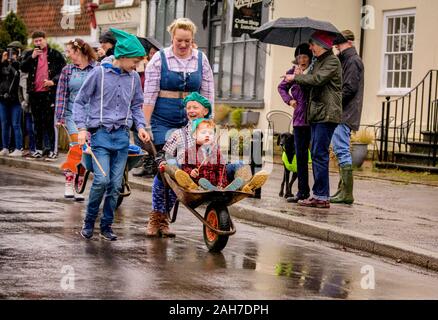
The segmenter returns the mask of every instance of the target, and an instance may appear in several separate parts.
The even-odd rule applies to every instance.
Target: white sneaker
[[[75,201],[79,201],[77,202],[83,201],[85,200],[84,196],[82,194],[76,193],[76,192],[73,187],[74,197]]]
[[[9,154],[9,150],[6,148],[2,149],[0,152],[0,156],[7,156]]]
[[[16,149],[11,153],[8,155],[11,157],[21,157],[23,156],[23,152],[20,150]]]
[[[64,198],[69,199],[71,199],[75,197],[74,190],[73,191],[73,186],[72,182],[67,182],[66,181],[65,186]]]

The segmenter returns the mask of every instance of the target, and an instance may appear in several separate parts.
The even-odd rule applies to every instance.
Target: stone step
[[[404,171],[424,172],[428,172],[432,174],[438,174],[438,167],[425,166],[421,165],[405,164],[396,163],[384,162],[376,162],[376,164],[375,164],[377,168],[386,169],[398,169]]]
[[[413,164],[418,165],[431,166],[433,163],[433,155],[431,155],[420,153],[399,152],[395,152],[394,155],[397,163],[406,164]]]
[[[423,142],[431,142],[438,141],[438,132],[434,131],[421,131],[421,133],[423,137]]]
[[[415,141],[410,141],[408,142],[409,148],[409,152],[412,153],[431,154],[435,151],[438,151],[438,144],[434,145],[429,142]]]

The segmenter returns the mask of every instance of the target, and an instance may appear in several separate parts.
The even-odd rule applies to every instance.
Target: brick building
[[[90,27],[90,18],[86,11],[86,4],[92,0],[0,0],[0,10],[2,19],[11,11],[15,12],[22,18],[28,29],[29,35],[36,30],[44,30],[49,38],[53,41],[61,44],[65,43],[73,37],[80,37],[87,41],[92,42],[96,41],[96,31]]]

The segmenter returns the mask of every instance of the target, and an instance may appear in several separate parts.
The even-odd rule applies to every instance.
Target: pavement
[[[355,172],[355,182],[354,195],[356,200],[353,205],[332,205],[330,209],[303,208],[287,202],[278,196],[283,173],[282,165],[274,164],[272,173],[268,181],[262,189],[262,199],[249,198],[231,206],[229,210],[232,216],[262,225],[279,228],[339,245],[343,251],[359,250],[391,259],[401,264],[411,264],[436,271],[438,270],[438,187],[428,184],[415,183],[411,184],[394,180],[379,179],[374,174],[371,178],[360,172]],[[22,158],[0,157],[0,165],[48,172],[52,174],[61,174],[60,165],[65,158],[65,154],[61,154],[57,161],[29,160]],[[134,192],[151,191],[152,179],[134,177],[130,174],[130,184]],[[330,177],[331,191],[336,189],[338,178],[337,173],[332,173]],[[292,188],[296,193],[297,181]]]

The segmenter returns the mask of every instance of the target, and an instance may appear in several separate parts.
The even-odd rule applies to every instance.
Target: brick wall
[[[76,15],[74,21],[74,29],[64,29],[61,27],[61,23],[63,16],[61,12],[64,2],[63,0],[17,0],[17,13],[23,20],[27,27],[30,36],[31,33],[36,30],[41,30],[45,31],[48,37],[73,36],[89,35],[90,31],[89,16],[87,15],[85,7],[86,3],[91,2],[91,0],[81,0],[81,13]],[[1,9],[2,1],[0,1],[0,11]]]

